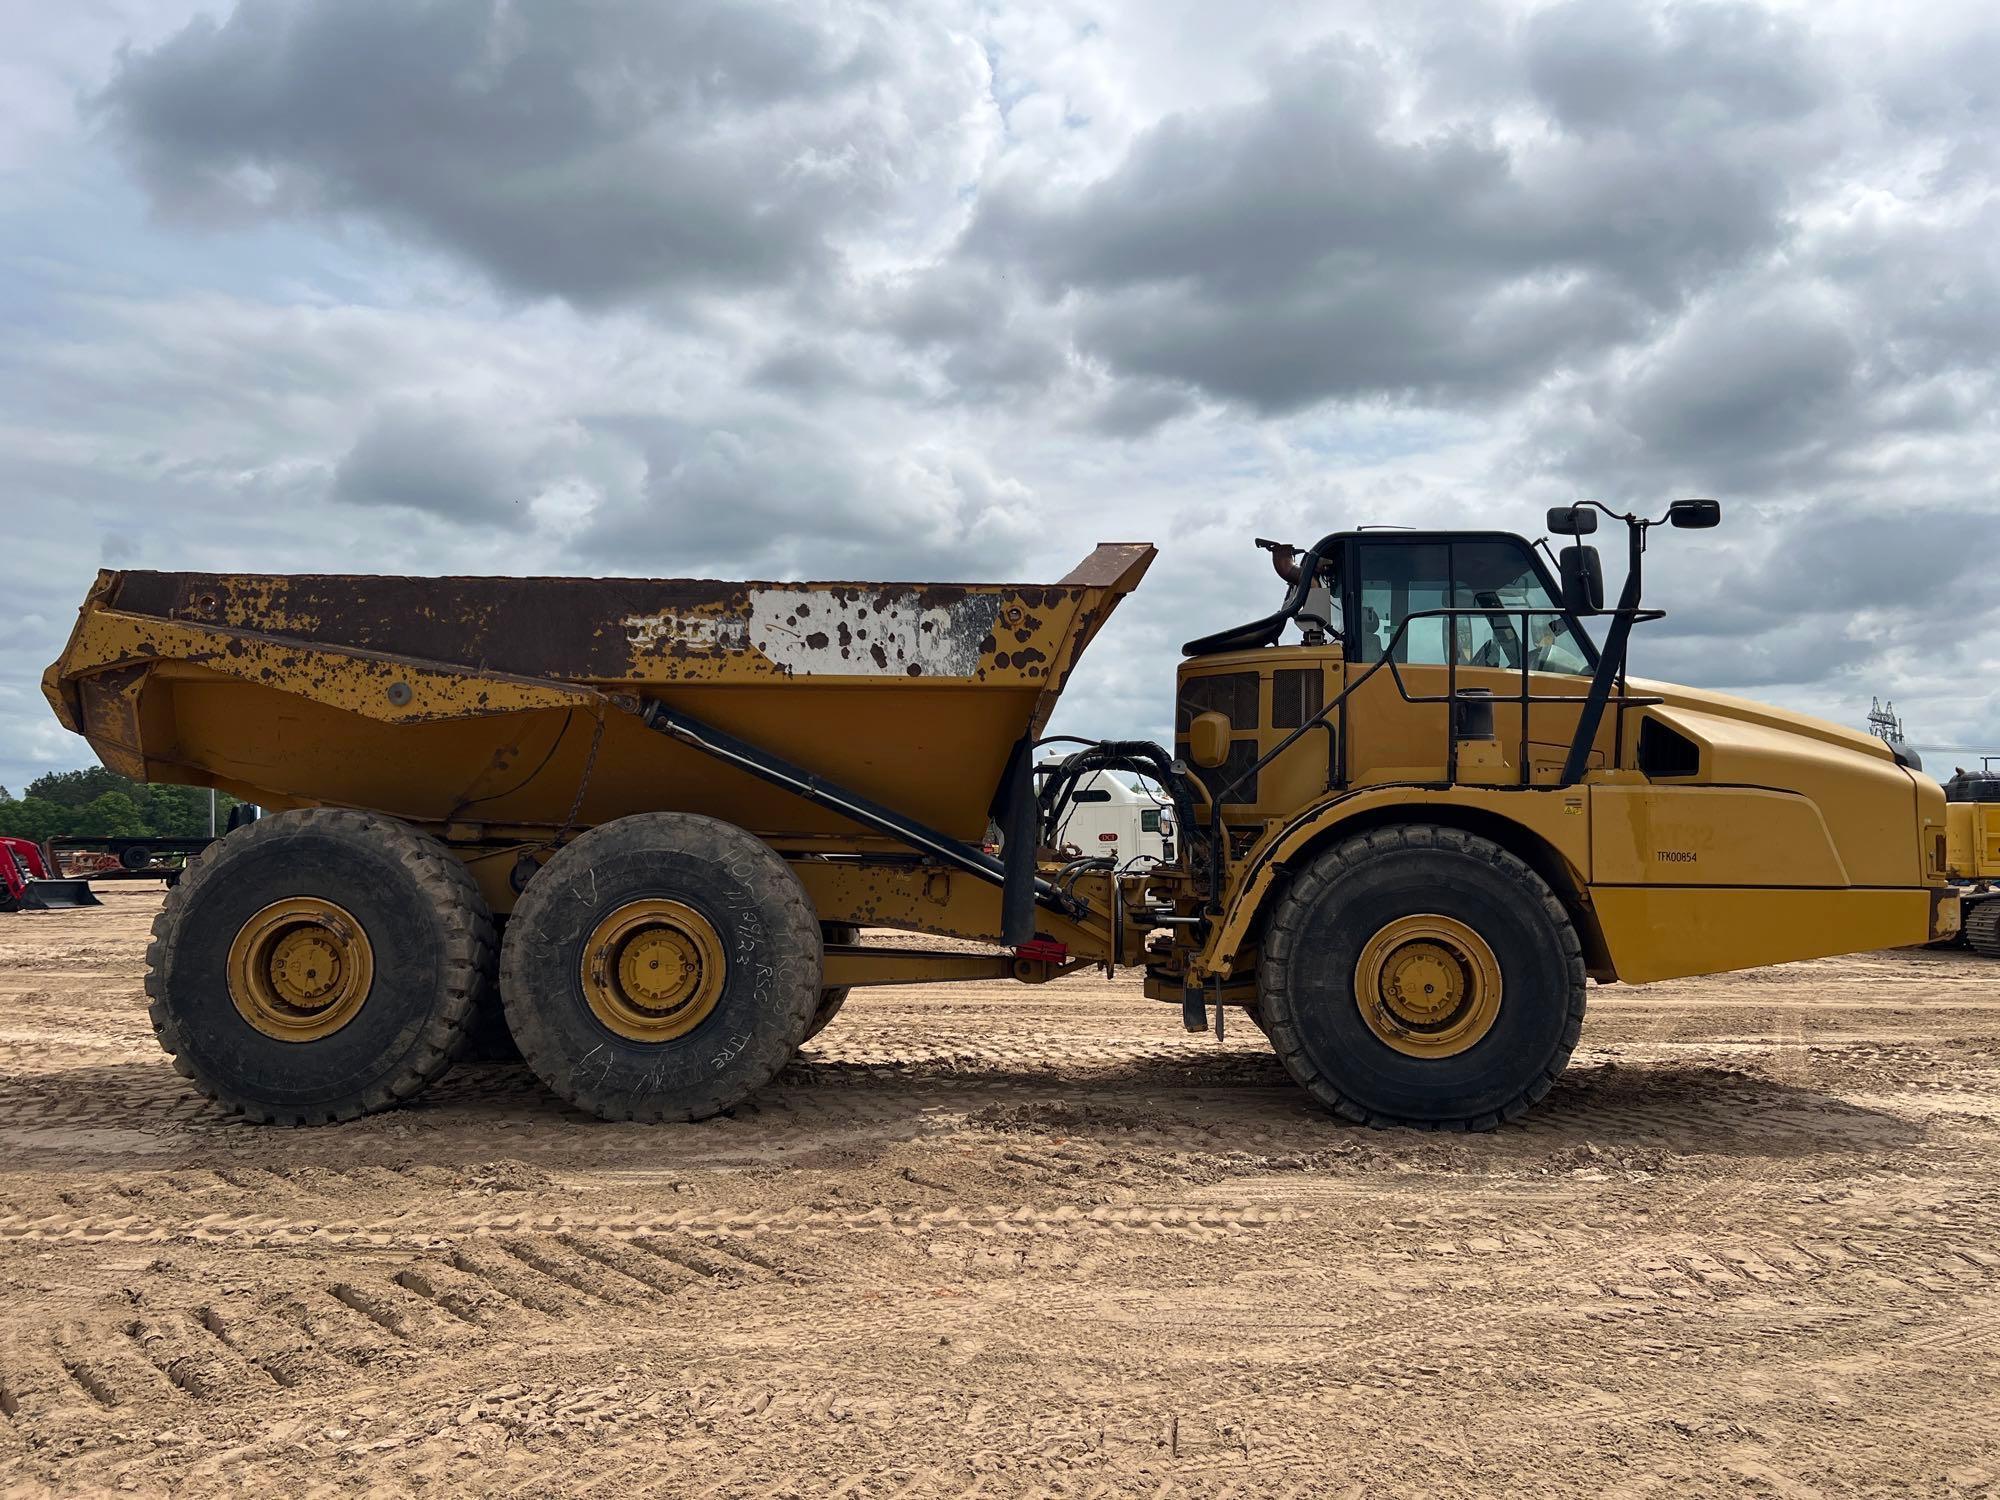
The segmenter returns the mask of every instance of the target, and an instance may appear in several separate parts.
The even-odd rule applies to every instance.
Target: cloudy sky
[[[1099,539],[1153,539],[1164,555],[1073,682],[1060,728],[1163,735],[1178,641],[1269,609],[1277,587],[1250,541],[1378,522],[1535,528],[1543,507],[1585,496],[1654,511],[1683,493],[1724,499],[1722,531],[1664,534],[1650,559],[1651,601],[1675,612],[1640,642],[1642,669],[1859,721],[1873,693],[1895,698],[1919,743],[2000,747],[2000,376],[2000,18],[1980,4],[1230,3],[1207,0],[927,0],[919,5],[659,0],[0,0],[0,783],[88,757],[49,717],[35,688],[95,567],[1051,580]]]

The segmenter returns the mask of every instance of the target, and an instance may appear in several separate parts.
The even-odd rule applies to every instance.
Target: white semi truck
[[[1057,836],[1058,846],[1081,857],[1108,857],[1121,867],[1142,856],[1164,861],[1173,858],[1175,832],[1171,807],[1108,771],[1099,771],[1082,779],[1072,795],[1072,803]]]

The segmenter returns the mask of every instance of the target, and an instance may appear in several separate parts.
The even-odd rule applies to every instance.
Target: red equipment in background
[[[50,863],[43,850],[31,840],[19,837],[0,835],[0,911],[65,909],[101,905],[86,879],[62,877],[51,873]]]

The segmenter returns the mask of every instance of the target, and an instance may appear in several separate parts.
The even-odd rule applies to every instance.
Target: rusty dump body
[[[959,839],[978,841],[1015,742],[1043,727],[1083,647],[1152,561],[1150,545],[1106,544],[1056,584],[773,583],[622,579],[223,575],[133,571],[100,573],[67,647],[43,686],[64,726],[84,735],[107,766],[138,779],[213,786],[269,808],[339,805],[387,813],[468,843],[528,841],[642,811],[689,811],[715,816],[774,840],[854,838],[856,824],[648,729],[635,711],[659,701]]]

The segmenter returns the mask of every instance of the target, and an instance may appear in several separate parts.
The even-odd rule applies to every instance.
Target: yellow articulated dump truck
[[[1986,758],[1977,772],[1958,769],[1944,784],[1947,819],[1947,868],[1953,880],[1959,884],[1963,916],[1962,936],[1965,944],[1984,957],[2000,958],[2000,774],[1994,771],[1992,758]]]
[[[496,996],[525,1060],[561,1098],[611,1120],[695,1120],[730,1108],[769,1081],[857,986],[967,980],[1045,982],[1086,966],[1144,967],[1146,995],[1180,1006],[1190,1031],[1247,1011],[1300,1084],[1337,1115],[1370,1124],[1489,1129],[1541,1099],[1571,1056],[1591,979],[1633,983],[1939,939],[1957,930],[1941,792],[1873,738],[1736,699],[1626,677],[1649,529],[1716,524],[1713,501],[1679,501],[1663,517],[1624,516],[1631,570],[1616,606],[1605,608],[1594,503],[1550,512],[1560,559],[1506,532],[1347,531],[1273,554],[1287,587],[1277,610],[1183,647],[1174,744],[1073,741],[1055,768],[1037,770],[1051,712],[1082,651],[1155,556],[1147,544],[1104,544],[1064,579],[1038,586],[100,573],[44,689],[56,712],[111,768],[140,779],[214,786],[273,811],[215,844],[166,897],[149,952],[150,1013],[162,1044],[202,1092],[255,1120],[300,1123],[343,1120],[411,1098],[452,1064],[477,1010]],[[1105,771],[1148,784],[1174,813],[1171,860],[1058,854],[1077,789]],[[982,941],[932,951],[860,941],[866,927]]]

